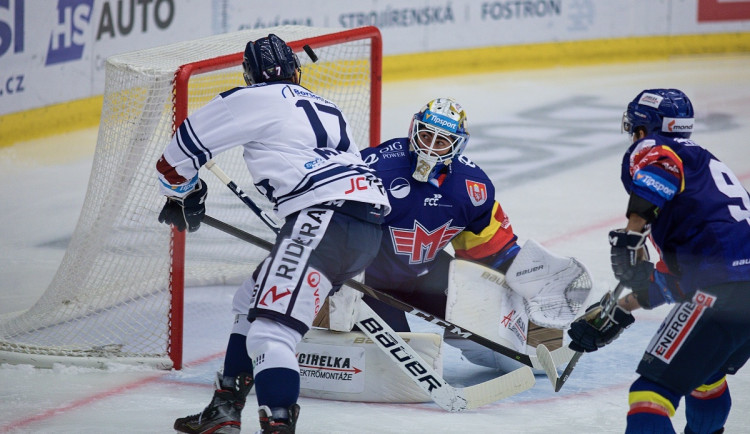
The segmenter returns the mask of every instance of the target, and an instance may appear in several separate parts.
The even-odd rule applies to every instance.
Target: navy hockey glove
[[[159,222],[174,225],[179,231],[183,231],[187,228],[189,232],[195,232],[200,226],[202,220],[205,215],[205,201],[207,194],[207,186],[204,181],[199,178],[198,182],[194,190],[182,198],[168,197],[166,202],[158,218]]]
[[[604,302],[599,302],[589,307],[584,315],[572,323],[568,332],[571,342],[568,347],[574,351],[583,352],[592,352],[612,342],[621,334],[623,330],[631,325],[635,319],[630,313],[618,306],[615,306],[614,311],[609,315],[605,315],[603,320],[601,316],[601,306]]]
[[[647,291],[650,283],[654,268],[654,264],[646,260],[642,260],[639,256],[645,253],[646,258],[645,244],[649,231],[642,233],[620,229],[609,232],[609,240],[611,247],[611,261],[612,269],[616,278],[626,286],[631,288],[635,292],[640,292]]]

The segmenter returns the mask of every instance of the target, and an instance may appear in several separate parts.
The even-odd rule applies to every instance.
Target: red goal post
[[[198,290],[195,303],[184,304],[189,290],[215,285],[236,286],[246,279],[266,252],[205,226],[193,233],[172,231],[156,219],[164,201],[157,187],[155,164],[177,127],[187,115],[224,90],[243,85],[241,65],[245,43],[274,32],[298,52],[303,70],[302,85],[337,104],[347,116],[359,147],[378,145],[380,132],[382,45],[380,33],[374,26],[347,30],[296,26],[285,26],[229,33],[110,57],[107,61],[104,101],[91,176],[78,224],[57,273],[40,299],[29,310],[0,318],[0,363],[26,363],[49,368],[55,363],[102,367],[112,362],[139,363],[181,370],[185,351],[185,335],[206,333],[205,323],[231,323],[231,298],[219,300]],[[275,235],[212,174],[200,173],[209,188],[207,213],[270,240]],[[223,153],[214,159],[256,203],[271,211],[266,199],[255,191],[239,147]],[[301,49],[310,44],[320,59],[314,64]],[[216,340],[225,341],[226,336],[212,336]]]

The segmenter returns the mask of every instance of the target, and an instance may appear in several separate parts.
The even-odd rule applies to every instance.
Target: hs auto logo
[[[57,21],[51,32],[47,56],[45,64],[48,65],[60,63],[82,58],[85,40],[85,32],[89,25],[93,8],[93,0],[58,0]]]

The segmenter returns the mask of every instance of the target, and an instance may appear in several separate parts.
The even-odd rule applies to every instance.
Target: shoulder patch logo
[[[466,185],[468,194],[474,206],[480,206],[486,202],[488,197],[487,188],[485,184],[476,181],[466,180]]]

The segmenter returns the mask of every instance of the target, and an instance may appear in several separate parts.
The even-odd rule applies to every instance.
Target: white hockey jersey
[[[383,205],[384,215],[390,211],[388,200],[379,178],[363,162],[347,121],[336,105],[301,86],[286,82],[275,82],[235,88],[219,94],[206,105],[193,113],[183,122],[167,147],[157,165],[162,192],[168,196],[182,197],[192,190],[197,181],[199,168],[216,155],[236,146],[244,146],[244,158],[257,189],[274,203],[276,212],[281,219],[304,208],[334,200],[344,200]]]

